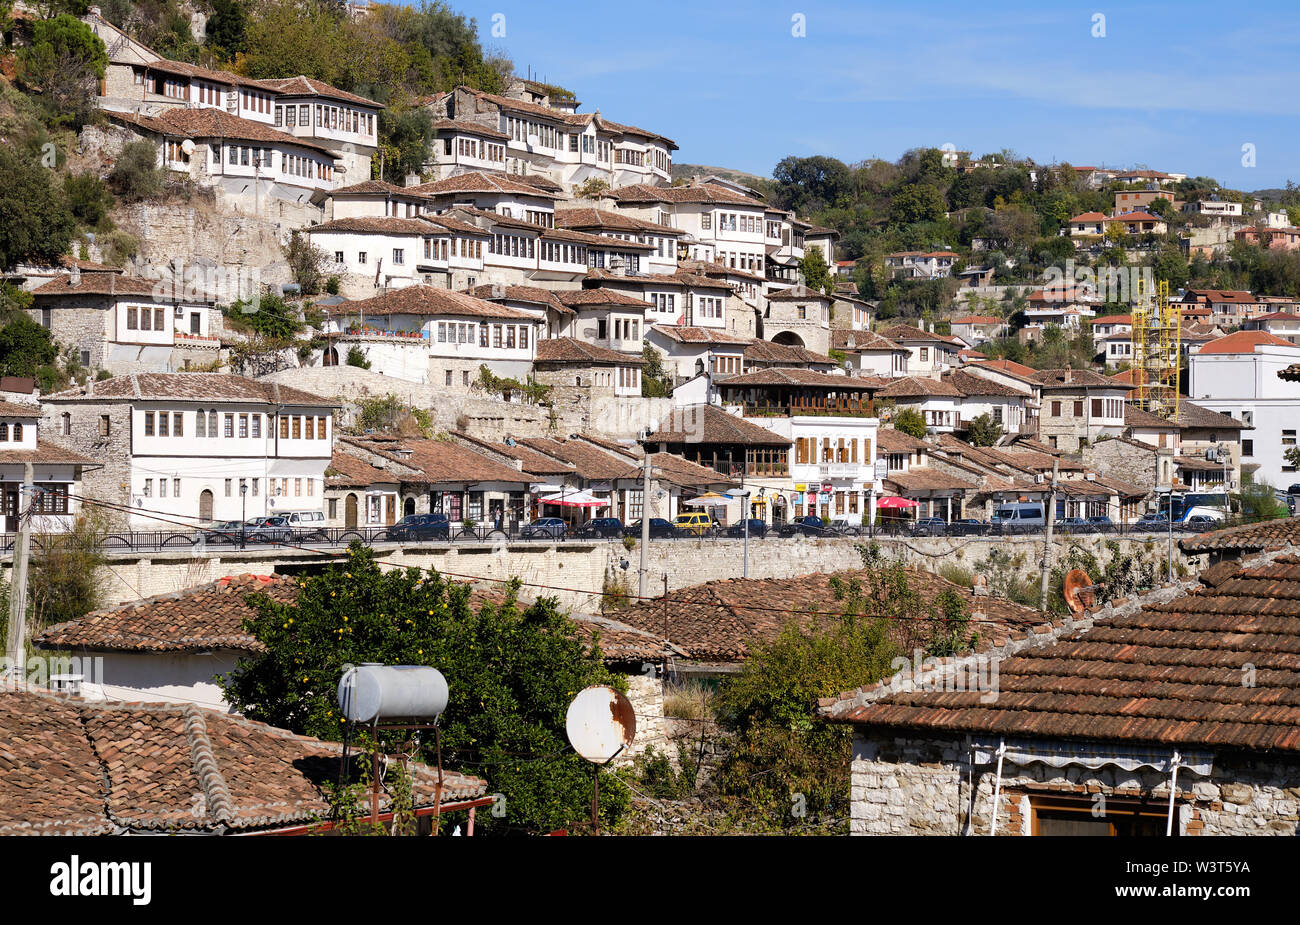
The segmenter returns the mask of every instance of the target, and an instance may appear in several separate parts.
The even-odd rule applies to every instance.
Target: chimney
[[[81,271],[78,264],[74,262],[69,275],[69,284],[71,287],[75,287],[79,285],[81,281]]]

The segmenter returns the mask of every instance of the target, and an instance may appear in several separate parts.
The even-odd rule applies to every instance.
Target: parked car
[[[1091,529],[1086,519],[1081,517],[1062,517],[1055,520],[1055,528],[1062,531],[1075,533],[1082,532],[1089,532]]]
[[[834,535],[843,536],[860,536],[864,528],[859,523],[855,523],[846,519],[838,519],[830,522],[827,526],[828,531]]]
[[[521,528],[520,536],[524,539],[563,539],[567,533],[567,524],[559,518],[539,518]]]
[[[780,526],[779,535],[783,537],[788,537],[797,535],[824,536],[829,532],[826,524],[820,517],[813,515],[806,515]]]
[[[1182,525],[1187,530],[1194,533],[1200,533],[1216,529],[1222,524],[1221,519],[1205,514],[1196,514],[1188,516]]]
[[[245,526],[247,543],[259,542],[264,543],[282,543],[290,541],[294,535],[286,516],[268,516],[250,519]]]
[[[760,519],[748,519],[748,537],[753,538],[760,538],[765,537],[768,529],[766,522]],[[726,537],[741,538],[745,537],[746,522],[742,520],[729,526],[725,532]]]
[[[994,532],[1005,533],[1027,533],[1045,528],[1046,524],[1042,503],[1015,503],[1001,505],[994,510],[991,527]]]
[[[978,519],[972,518],[964,518],[952,522],[949,526],[949,534],[958,536],[977,535],[987,533],[989,529],[989,524]]]
[[[919,536],[941,536],[947,533],[948,524],[943,518],[937,517],[928,517],[919,519],[913,526],[913,534]]]
[[[1168,515],[1164,513],[1144,514],[1134,525],[1134,530],[1139,531],[1164,530],[1168,530],[1170,525]]]
[[[245,522],[238,520],[231,520],[216,523],[202,531],[206,542],[213,543],[239,543],[242,535],[247,529]]]
[[[1090,529],[1096,532],[1114,532],[1116,528],[1114,523],[1109,516],[1103,515],[1095,515],[1087,518]]]
[[[649,535],[651,539],[666,538],[671,538],[679,536],[679,532],[670,521],[662,518],[651,518],[649,525]],[[638,520],[627,525],[623,528],[623,535],[639,539],[642,534],[642,522]]]
[[[386,535],[388,539],[399,541],[414,541],[434,539],[448,539],[450,534],[450,524],[446,515],[439,513],[409,515],[388,528]]]
[[[682,533],[700,537],[716,532],[717,526],[708,514],[702,513],[686,513],[677,515],[674,521],[674,526]]]
[[[572,534],[577,537],[590,538],[617,538],[623,534],[624,525],[619,518],[594,518],[581,525]]]
[[[1288,487],[1287,492],[1288,495],[1300,495],[1300,483],[1294,483]]]

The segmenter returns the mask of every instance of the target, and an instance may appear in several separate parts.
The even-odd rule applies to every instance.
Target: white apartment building
[[[329,259],[324,272],[340,277],[342,295],[356,298],[365,297],[386,289],[415,285],[439,285],[445,288],[470,288],[484,279],[485,260],[492,242],[492,234],[468,223],[444,216],[425,216],[420,218],[384,218],[362,217],[343,218],[304,229],[313,242]]]
[[[124,375],[44,397],[44,424],[55,429],[61,441],[104,463],[84,480],[87,495],[131,507],[124,518],[131,529],[183,531],[204,524],[287,511],[322,509],[325,471],[332,455],[334,401],[285,386],[217,373]]]
[[[1189,395],[1199,406],[1231,416],[1249,429],[1241,434],[1243,465],[1257,464],[1255,478],[1282,490],[1298,480],[1295,468],[1283,456],[1287,450],[1300,444],[1300,382],[1280,376],[1300,360],[1300,347],[1264,331],[1240,331],[1210,342],[1191,355],[1189,361]]]

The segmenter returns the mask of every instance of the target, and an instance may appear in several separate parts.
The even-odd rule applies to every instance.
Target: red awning
[[[899,497],[891,496],[886,496],[877,500],[876,504],[877,508],[907,508],[920,506],[918,502]]]

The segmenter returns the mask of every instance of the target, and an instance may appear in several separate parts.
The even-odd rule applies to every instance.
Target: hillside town
[[[144,23],[128,3],[72,8],[15,2],[2,19],[0,130],[0,529],[6,651],[0,680],[0,834],[1294,835],[1300,825],[1300,190],[1232,191],[1203,176],[951,147],[848,165],[828,157],[786,157],[769,178],[684,163],[673,124],[637,127],[624,96],[584,100],[482,51],[461,14],[426,6],[344,5],[311,28],[386,37],[411,62],[399,82],[276,52],[293,5],[169,4],[170,32]],[[455,70],[411,35],[468,29]],[[593,749],[574,729],[583,693],[599,700],[587,735],[614,735]]]

